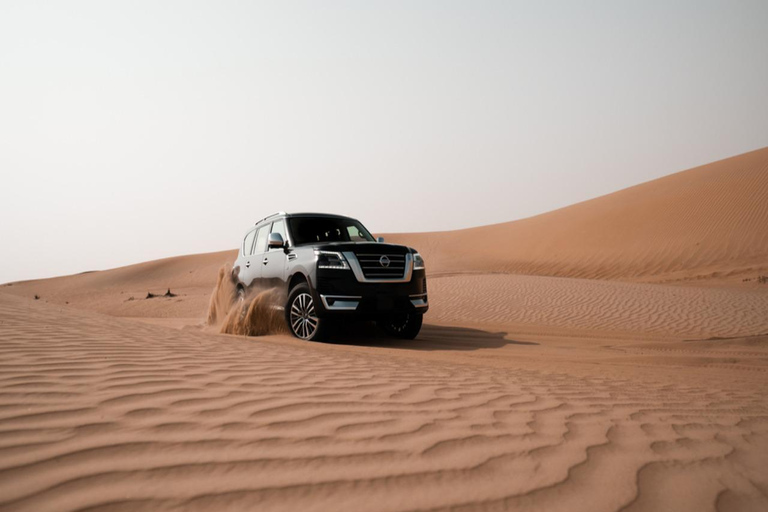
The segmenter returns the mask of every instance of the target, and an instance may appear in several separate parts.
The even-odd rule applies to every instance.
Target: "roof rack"
[[[284,215],[287,213],[283,211],[279,211],[279,212],[274,213],[263,218],[257,221],[256,222],[255,224],[257,225],[265,220],[266,220],[272,217],[280,215]]]

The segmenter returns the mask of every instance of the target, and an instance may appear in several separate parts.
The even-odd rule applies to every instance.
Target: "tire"
[[[297,338],[309,341],[316,341],[324,339],[325,335],[326,327],[324,320],[317,317],[313,298],[309,287],[307,283],[300,283],[291,290],[285,309],[286,321],[290,331]]]
[[[423,318],[423,314],[403,313],[380,320],[377,323],[388,335],[404,339],[414,339],[419,333],[422,326]]]

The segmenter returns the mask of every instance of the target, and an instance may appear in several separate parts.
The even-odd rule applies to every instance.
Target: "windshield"
[[[373,237],[361,223],[353,219],[334,217],[296,217],[287,219],[294,245],[298,246],[320,242],[371,242],[375,241]]]

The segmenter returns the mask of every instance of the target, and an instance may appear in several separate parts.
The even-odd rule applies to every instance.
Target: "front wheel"
[[[294,336],[304,340],[313,341],[322,339],[325,333],[325,326],[323,320],[318,318],[313,298],[308,285],[306,283],[302,283],[293,288],[289,296],[288,302],[285,309],[286,318],[289,328]]]
[[[404,339],[414,339],[419,333],[422,326],[423,318],[423,314],[415,314],[406,313],[395,315],[378,321],[378,324],[388,335]]]

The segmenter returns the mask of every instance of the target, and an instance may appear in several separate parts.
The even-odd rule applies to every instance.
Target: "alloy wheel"
[[[306,293],[300,293],[294,299],[291,305],[290,318],[291,329],[296,336],[302,339],[311,339],[317,331],[319,324],[319,320],[316,314],[313,300],[310,294]]]

